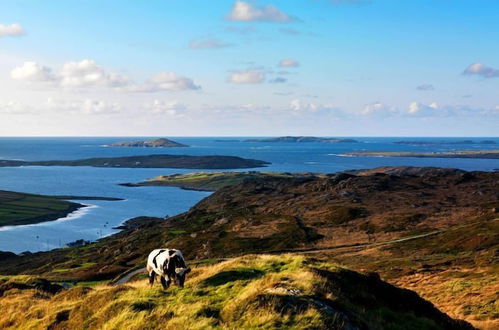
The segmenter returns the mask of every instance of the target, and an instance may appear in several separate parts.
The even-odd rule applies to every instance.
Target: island
[[[312,142],[327,143],[358,143],[359,141],[353,139],[347,138],[335,138],[323,137],[301,136],[285,136],[281,137],[270,138],[256,139],[248,139],[243,142],[275,142],[298,143],[308,143]]]
[[[164,138],[160,138],[158,139],[141,141],[121,142],[114,143],[106,146],[115,147],[137,147],[158,148],[163,148],[186,147],[190,146],[183,144]]]
[[[124,183],[119,185],[131,187],[150,186],[168,186],[179,187],[187,190],[210,191],[215,191],[225,187],[231,186],[242,183],[246,180],[268,180],[274,178],[305,178],[303,177],[315,178],[321,176],[321,174],[307,173],[297,173],[273,172],[266,172],[248,171],[246,172],[200,172],[184,174],[179,174],[167,175],[155,177],[139,183]]]
[[[448,141],[426,141],[416,140],[414,141],[409,140],[405,141],[397,141],[393,143],[395,144],[406,145],[457,145],[468,144],[489,145],[496,144],[496,142],[492,140],[486,140],[476,141],[470,140]]]
[[[232,169],[247,168],[264,167],[270,163],[264,161],[244,158],[233,156],[217,156],[219,155],[207,156],[175,155],[156,154],[156,155],[93,158],[74,160],[59,160],[37,161],[5,160],[0,160],[0,167],[40,166],[80,166],[122,168],[177,168],[200,169]]]
[[[492,159],[499,159],[499,150],[483,150],[479,151],[468,151],[446,152],[427,152],[423,153],[417,152],[356,152],[352,153],[340,154],[340,156],[348,156],[371,157],[404,157],[427,158],[469,158]]]
[[[33,224],[42,222],[55,220],[59,218],[64,217],[84,206],[81,204],[63,200],[57,197],[31,194],[1,190],[0,193],[0,227],[9,226]]]

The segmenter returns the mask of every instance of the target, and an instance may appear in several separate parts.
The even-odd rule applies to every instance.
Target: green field
[[[0,226],[33,224],[34,223],[53,220],[65,216],[69,213],[82,206],[76,203],[65,201],[54,197],[28,194],[6,191],[0,191]]]

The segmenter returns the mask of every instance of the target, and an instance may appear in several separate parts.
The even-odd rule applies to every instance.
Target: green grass
[[[5,294],[0,296],[3,311],[0,315],[0,328],[15,329],[21,328],[122,329],[304,329],[351,328],[396,329],[441,329],[434,320],[411,312],[428,304],[417,297],[410,295],[379,280],[344,269],[337,265],[295,255],[248,255],[206,266],[191,266],[193,270],[189,275],[184,290],[174,286],[165,291],[157,283],[151,287],[146,279],[139,279],[125,285],[108,286],[100,282],[87,282],[52,295],[40,289],[34,290],[29,286],[31,279],[24,277],[0,277],[0,291],[5,290]],[[434,318],[438,311],[433,310],[430,317]],[[24,287],[18,286],[15,282],[26,283]],[[93,288],[83,288],[82,284]],[[400,299],[405,302],[400,307]]]

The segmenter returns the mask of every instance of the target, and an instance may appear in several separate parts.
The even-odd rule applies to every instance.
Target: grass
[[[342,268],[335,264],[326,263],[296,255],[249,255],[206,266],[193,266],[193,271],[189,275],[184,289],[173,287],[164,292],[159,284],[150,287],[146,279],[140,279],[126,285],[110,286],[94,283],[92,288],[78,286],[55,294],[50,294],[40,289],[16,286],[12,283],[28,283],[33,278],[25,276],[0,277],[0,302],[3,311],[0,315],[0,329],[44,329],[48,328],[93,329],[216,329],[220,328],[241,329],[272,329],[276,328],[295,329],[322,329],[369,325],[373,328],[399,328],[403,324],[406,329],[440,329],[434,321],[420,315],[392,307],[381,298],[379,306],[372,304],[372,296],[379,293],[368,291],[377,285],[369,284],[370,278]],[[390,290],[401,290],[388,285]],[[369,303],[364,303],[361,297]]]

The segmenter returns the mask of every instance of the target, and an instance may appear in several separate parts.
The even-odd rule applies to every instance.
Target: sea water
[[[0,159],[39,160],[64,160],[97,157],[109,157],[156,154],[215,155],[229,155],[262,160],[270,162],[269,166],[252,170],[331,173],[352,169],[372,168],[382,166],[430,166],[491,171],[499,168],[499,160],[485,159],[469,159],[390,157],[346,157],[345,153],[367,151],[391,151],[438,152],[470,150],[499,149],[499,138],[354,138],[360,143],[293,143],[243,142],[245,138],[185,137],[171,139],[191,146],[187,148],[147,148],[107,147],[114,142],[150,139],[150,138],[99,137],[95,138],[0,138]],[[162,217],[175,215],[186,211],[211,193],[185,190],[174,187],[123,187],[119,183],[138,182],[160,175],[195,172],[200,170],[175,169],[65,167],[28,166],[24,167],[0,167],[0,190],[7,190],[49,195],[97,196],[122,198],[122,201],[76,201],[88,206],[58,220],[31,225],[0,227],[0,250],[17,252],[46,250],[56,248],[79,239],[94,240],[116,232],[113,228],[128,219],[138,216],[151,216]],[[403,145],[393,143],[401,140],[422,141],[457,141],[470,139],[475,141],[492,140],[498,144],[447,144]]]

